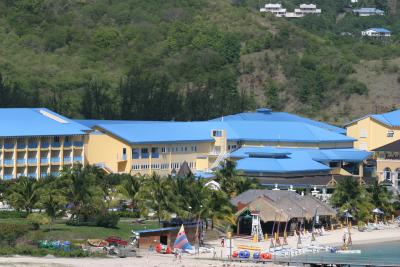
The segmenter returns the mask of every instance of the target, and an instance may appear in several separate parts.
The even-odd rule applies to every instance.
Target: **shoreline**
[[[172,267],[176,266],[195,267],[221,267],[226,265],[227,248],[220,246],[220,240],[211,240],[207,245],[215,248],[215,259],[211,253],[190,256],[184,253],[181,260],[176,259],[173,255],[165,255],[147,251],[142,253],[140,258],[97,258],[93,257],[81,258],[58,258],[51,256],[42,257],[20,256],[16,256],[0,257],[0,266],[25,267],[29,266],[36,267],[107,267],[111,266],[126,267],[140,267],[144,266],[161,267]],[[373,244],[379,245],[380,243],[400,241],[400,228],[396,225],[392,225],[392,227],[387,229],[371,231],[372,232],[359,232],[355,229],[352,229],[352,234],[353,246]],[[343,229],[338,229],[333,231],[327,231],[327,234],[316,238],[315,244],[325,246],[338,246],[342,245],[341,240],[343,233]],[[237,245],[261,246],[265,251],[269,246],[270,239],[258,243],[254,243],[247,239],[238,238],[234,240],[234,248],[231,250],[237,250]],[[293,248],[297,247],[297,238],[293,236],[289,236],[287,248]],[[233,266],[255,266],[255,263],[243,263],[235,262]],[[309,237],[303,240],[303,247],[310,244],[311,238]],[[269,267],[280,266],[275,264],[268,264]]]

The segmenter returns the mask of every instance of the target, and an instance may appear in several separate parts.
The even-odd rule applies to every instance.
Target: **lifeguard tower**
[[[253,240],[253,242],[260,242],[264,240],[263,234],[261,226],[260,217],[260,211],[257,211],[255,210],[251,212],[252,220],[252,228],[251,233]]]

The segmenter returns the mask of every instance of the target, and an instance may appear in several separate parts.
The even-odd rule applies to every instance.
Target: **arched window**
[[[397,180],[397,188],[400,188],[400,168],[397,168],[396,170],[397,178],[396,176]]]
[[[391,181],[392,180],[392,176],[391,169],[389,168],[385,168],[383,174],[384,172],[384,179],[388,181]]]

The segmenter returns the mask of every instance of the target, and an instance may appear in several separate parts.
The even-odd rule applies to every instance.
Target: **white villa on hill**
[[[308,14],[321,14],[321,9],[317,9],[316,5],[314,4],[302,4],[292,12],[287,12],[286,8],[282,8],[282,5],[278,3],[267,3],[269,4],[265,4],[264,8],[260,8],[260,12],[266,12],[274,14],[276,17],[280,17],[297,18],[302,17]]]
[[[367,37],[390,37],[391,35],[391,31],[384,28],[371,28],[366,30],[365,30],[361,32],[361,35]]]

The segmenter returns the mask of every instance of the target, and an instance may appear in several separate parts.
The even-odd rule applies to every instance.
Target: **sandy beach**
[[[226,259],[228,250],[219,245],[220,240],[214,240],[208,244],[215,247],[216,253],[202,254],[198,256],[184,254],[181,260],[177,260],[173,255],[162,255],[147,251],[141,254],[141,258],[88,258],[78,259],[46,257],[42,258],[19,256],[0,258],[0,266],[8,266],[23,267],[27,266],[54,267],[64,267],[68,266],[73,267],[108,267],[112,266],[125,267],[139,266],[166,267],[199,267],[246,266],[253,266],[258,265],[253,263],[231,263],[217,259],[213,259],[213,257]],[[369,232],[360,232],[356,229],[351,229],[353,244],[379,243],[379,242],[400,240],[400,227],[393,225],[391,229],[377,230]],[[343,230],[339,229],[332,231],[327,231],[325,236],[318,236],[315,243],[321,245],[337,246],[341,244],[341,239],[343,235]],[[265,249],[269,247],[270,241],[266,240],[257,244],[253,243],[247,239],[234,238],[234,246],[241,245],[246,245],[259,246]],[[289,237],[288,242],[290,247],[297,247],[297,237]],[[305,238],[302,245],[307,245],[311,243],[311,238]],[[271,264],[265,264],[262,266],[278,266]]]

